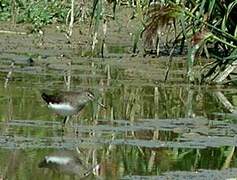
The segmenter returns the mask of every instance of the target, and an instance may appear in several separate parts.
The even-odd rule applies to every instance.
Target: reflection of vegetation
[[[107,153],[109,145],[102,148],[97,149],[91,148],[81,149],[87,155],[77,154],[78,158],[87,158],[86,163],[94,168],[93,162],[97,162],[100,166],[96,176],[107,179],[115,179],[130,175],[145,175],[149,176],[156,175],[156,176],[168,171],[173,170],[191,171],[195,173],[199,169],[224,169],[228,167],[236,166],[235,154],[232,147],[228,148],[197,150],[179,149],[166,149],[162,148],[156,149],[140,149],[135,147],[123,146],[117,146],[110,150],[110,154]],[[78,176],[66,175],[62,169],[61,172],[49,171],[39,168],[38,165],[46,155],[51,154],[56,150],[45,149],[43,150],[17,150],[13,151],[5,150],[1,150],[1,162],[0,169],[3,176],[12,179],[18,178],[19,174],[26,179],[33,178],[32,172],[36,176],[46,179],[50,177],[50,179],[65,179],[66,177],[77,178]],[[155,155],[152,159],[154,165],[149,167],[149,163],[155,151]],[[76,170],[76,167],[71,166],[69,170]],[[228,160],[231,154],[232,161]]]
[[[98,163],[102,166],[99,176],[112,177],[118,178],[127,175],[159,175],[164,172],[172,170],[183,170],[194,171],[198,169],[220,169],[236,166],[234,148],[230,147],[211,148],[201,149],[188,149],[174,146],[183,142],[177,142],[178,136],[182,136],[182,127],[192,131],[199,130],[207,126],[206,122],[202,123],[201,119],[197,119],[196,126],[192,124],[193,119],[188,119],[184,121],[164,119],[164,123],[163,127],[160,118],[166,117],[171,118],[185,116],[185,109],[187,109],[198,115],[202,115],[210,113],[210,106],[214,112],[220,112],[222,108],[213,105],[213,98],[207,94],[201,95],[194,90],[187,96],[190,89],[180,88],[181,89],[166,87],[154,87],[132,86],[131,82],[125,83],[121,86],[115,87],[116,82],[124,75],[122,70],[118,71],[112,70],[110,81],[114,88],[104,94],[103,101],[108,108],[102,111],[91,110],[92,106],[88,106],[85,112],[82,116],[82,123],[87,123],[87,126],[81,126],[78,137],[66,132],[64,140],[59,137],[59,132],[51,127],[46,128],[43,126],[50,123],[43,123],[39,120],[35,120],[35,127],[32,122],[26,123],[31,119],[43,119],[47,120],[52,119],[52,114],[45,108],[41,107],[40,96],[36,102],[35,98],[37,93],[33,90],[25,87],[32,83],[25,78],[19,82],[13,82],[8,86],[9,90],[9,95],[13,102],[13,109],[11,116],[15,119],[20,119],[25,118],[26,125],[19,123],[16,125],[8,125],[8,129],[12,131],[16,139],[12,138],[7,140],[17,143],[20,139],[19,147],[26,148],[30,145],[41,148],[50,147],[59,148],[77,145],[85,149],[87,162],[93,166]],[[27,179],[33,175],[29,173],[29,169],[36,174],[41,174],[42,170],[37,167],[42,158],[53,150],[44,149],[35,151],[30,150],[16,151],[17,153],[1,150],[2,153],[0,169],[4,169],[4,176],[13,177],[20,173]],[[151,141],[164,143],[171,142],[174,147],[171,148],[143,147]],[[51,179],[63,179],[66,175],[50,173],[42,176],[50,175]],[[25,86],[20,90],[14,87],[15,83],[20,83],[25,81]],[[140,128],[144,128],[144,130],[130,130],[131,126],[140,123]],[[90,78],[84,78],[84,85],[88,86],[94,83]],[[35,81],[41,86],[45,79],[37,78]],[[125,141],[114,146],[113,142],[121,139]],[[3,136],[9,133],[6,128],[1,130]],[[215,125],[209,125],[209,132],[215,130]],[[133,145],[125,144],[130,140],[135,140]],[[119,120],[127,120],[122,122],[127,124],[123,126],[119,124]],[[220,126],[216,132],[223,128],[223,124],[220,120]],[[199,142],[198,132],[193,138]],[[94,140],[99,140],[99,143],[94,143],[92,147],[90,142],[94,142]],[[154,127],[149,130],[145,130],[145,123],[147,127]],[[86,130],[82,128],[90,126],[92,129]],[[91,117],[95,117],[94,122],[90,121]],[[110,143],[103,144],[108,138]],[[188,107],[184,109],[180,107],[182,105]],[[42,126],[37,124],[37,121],[41,122]],[[119,129],[112,130],[115,126]],[[147,123],[144,119],[150,119]],[[209,137],[201,136],[210,139],[212,134]],[[175,122],[177,122],[177,126],[175,129]],[[208,106],[205,102],[211,103]],[[59,77],[55,77],[55,82]],[[187,134],[189,139],[191,134]],[[143,144],[137,142],[141,140]],[[204,144],[207,146],[213,144],[208,144]],[[195,101],[199,98],[198,103]],[[1,91],[5,91],[2,87]],[[105,128],[103,131],[103,124]]]

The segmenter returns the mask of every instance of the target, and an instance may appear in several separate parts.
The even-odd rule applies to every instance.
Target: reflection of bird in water
[[[85,177],[89,175],[93,170],[93,168],[91,167],[87,167],[85,162],[82,161],[75,152],[71,151],[58,151],[60,152],[55,152],[44,157],[44,158],[38,165],[39,168],[48,168],[56,172],[66,174],[72,175],[76,175],[80,177]]]
[[[85,106],[89,101],[91,101],[95,100],[95,97],[93,93],[87,90],[88,91],[74,92],[58,92],[51,94],[43,92],[41,96],[48,105],[48,107],[52,109],[58,114],[65,116],[63,123],[65,125],[69,117],[69,116],[78,114]],[[97,102],[100,106],[105,107],[104,105],[98,102]]]

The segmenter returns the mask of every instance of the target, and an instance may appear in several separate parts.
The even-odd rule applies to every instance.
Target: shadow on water
[[[39,55],[33,58],[34,64],[29,64],[27,55],[21,54],[20,59],[16,53],[3,53],[0,72],[1,83],[0,94],[0,177],[11,179],[61,179],[67,178],[72,179],[86,176],[90,178],[113,179],[119,178],[126,179],[176,179],[187,179],[204,177],[218,179],[236,177],[236,153],[235,148],[237,144],[236,134],[237,130],[236,119],[236,89],[231,87],[227,88],[204,86],[196,86],[188,85],[182,80],[185,75],[184,66],[180,61],[174,64],[167,83],[163,83],[166,69],[166,59],[147,59],[136,57],[114,57],[104,60],[97,58],[79,58],[75,56],[60,56],[53,54],[45,56]],[[50,111],[41,98],[40,89],[72,91],[85,90],[90,89],[95,95],[98,101],[106,106],[106,110],[95,102],[91,102],[87,104],[78,118],[72,117],[66,125],[64,133],[61,132],[63,118]],[[124,48],[118,48],[119,53]],[[110,49],[113,53],[116,49]]]
[[[54,172],[55,173],[63,173],[71,175],[75,175],[81,178],[82,178],[86,177],[92,173],[94,168],[92,167],[88,167],[88,164],[87,166],[85,161],[84,163],[83,160],[78,157],[79,155],[72,151],[68,151],[62,150],[63,151],[59,151],[49,154],[43,158],[43,159],[38,165],[39,168],[47,168]]]

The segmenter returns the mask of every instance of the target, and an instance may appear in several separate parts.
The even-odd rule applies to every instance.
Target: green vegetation
[[[33,26],[35,31],[40,29],[41,28],[45,25],[58,22],[64,23],[63,22],[65,19],[70,8],[67,3],[66,3],[62,1],[38,1],[18,0],[14,0],[10,1],[6,0],[4,0],[0,2],[0,10],[1,14],[0,16],[0,20],[5,21],[11,20],[15,23],[32,23]]]
[[[51,1],[15,0],[10,1],[4,0],[0,2],[0,20],[11,20],[17,23],[25,22],[33,24],[35,33],[45,25],[57,22],[66,23],[69,27],[67,33],[69,39],[72,33],[73,24],[80,19],[85,19],[84,23],[90,24],[92,40],[92,52],[95,48],[95,45],[98,41],[98,32],[102,31],[100,50],[102,58],[104,53],[104,45],[107,34],[106,24],[112,19],[116,19],[116,10],[121,7],[125,6],[133,11],[132,21],[139,22],[141,26],[137,26],[137,30],[133,34],[134,38],[133,47],[133,53],[138,53],[137,49],[140,37],[144,40],[143,48],[146,54],[155,53],[158,57],[162,51],[167,51],[170,59],[169,66],[165,76],[167,80],[173,56],[181,54],[187,54],[187,77],[190,82],[222,83],[227,79],[231,80],[230,75],[235,66],[237,58],[237,29],[235,17],[237,16],[237,2],[233,0],[219,1],[214,0],[208,1],[204,0],[188,1],[178,1],[166,0],[160,1],[136,0],[132,1],[128,0],[106,0],[95,0],[91,3],[87,3],[83,2],[79,4],[73,0],[69,1],[66,0],[62,1],[55,0]],[[195,73],[192,67],[196,64],[196,55],[206,56],[208,58],[214,58],[215,62],[209,65],[204,67],[200,73]]]

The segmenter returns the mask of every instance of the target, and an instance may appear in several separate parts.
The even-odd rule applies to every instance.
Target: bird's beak
[[[94,101],[103,108],[107,109],[106,108],[106,106],[98,101],[95,97],[94,95],[91,95],[89,96],[92,101]]]
[[[96,100],[97,104],[99,104],[102,108],[106,109],[106,106],[103,104],[97,101]]]
[[[91,101],[95,100],[95,96],[91,94],[88,95],[88,96],[90,100],[93,100]]]

